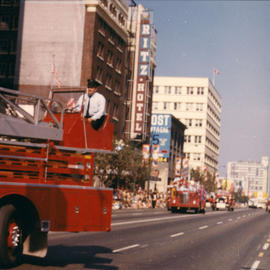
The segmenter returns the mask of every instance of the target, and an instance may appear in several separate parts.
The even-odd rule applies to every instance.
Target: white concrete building
[[[168,113],[173,115],[188,127],[185,131],[184,153],[186,158],[189,158],[189,164],[190,168],[195,168],[206,169],[212,173],[217,171],[219,153],[220,131],[221,98],[211,81],[207,78],[179,77],[161,77],[157,76],[154,80],[154,87],[152,113]]]
[[[267,197],[269,187],[268,183],[268,179],[269,157],[262,157],[260,162],[248,161],[228,162],[227,167],[227,179],[231,181],[234,185],[235,191],[239,190],[240,187],[244,193],[244,194],[250,197],[256,197],[260,198]]]

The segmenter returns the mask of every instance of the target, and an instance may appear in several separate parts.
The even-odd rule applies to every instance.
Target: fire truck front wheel
[[[13,205],[9,204],[4,206],[0,208],[0,265],[5,267],[10,266],[16,265],[20,263],[22,256],[23,245],[22,234],[22,224],[20,216],[16,209]]]

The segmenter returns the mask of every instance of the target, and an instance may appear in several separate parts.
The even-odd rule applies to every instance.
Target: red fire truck
[[[113,131],[113,126],[107,114],[103,126],[98,130],[94,130],[82,115],[82,111],[74,112],[71,108],[64,105],[70,100],[75,101],[85,91],[81,89],[60,89],[51,91],[51,95],[48,99],[0,87],[0,266],[8,266],[20,263],[23,254],[45,257],[47,252],[47,232],[52,231],[66,231],[70,232],[89,231],[110,231],[111,227],[112,195],[112,189],[101,187],[95,187],[93,180],[94,153],[112,153]]]
[[[196,183],[192,183],[189,181],[181,179],[181,180],[176,179],[176,181],[174,181],[174,186],[171,191],[171,196],[169,202],[169,208],[172,212],[173,213],[180,211],[181,212],[185,212],[188,210],[194,210],[196,214],[197,213],[205,213],[206,197],[206,193],[203,187],[203,186],[200,185]]]

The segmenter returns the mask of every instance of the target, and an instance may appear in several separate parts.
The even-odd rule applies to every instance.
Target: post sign
[[[169,158],[170,154],[170,148],[171,130],[172,116],[169,114],[152,114],[151,121],[150,145],[159,145],[160,150],[159,155],[160,158],[164,161]]]

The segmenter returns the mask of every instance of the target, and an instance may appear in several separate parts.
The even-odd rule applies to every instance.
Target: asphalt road
[[[25,256],[24,264],[12,269],[36,270],[41,269],[116,269],[141,270],[145,269],[166,270],[243,270],[247,269],[258,270],[270,270],[270,214],[258,209],[237,209],[233,212],[221,211],[214,212],[209,211],[205,214],[173,214],[164,209],[146,209],[144,210],[119,210],[113,212],[112,223],[112,231],[107,233],[49,233],[49,252],[45,259],[37,259]]]

